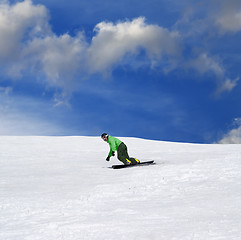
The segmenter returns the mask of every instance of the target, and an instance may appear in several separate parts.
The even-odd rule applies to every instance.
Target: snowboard
[[[132,164],[134,165],[122,165],[124,164],[118,165],[112,165],[112,168],[115,169],[127,168],[132,167],[136,167],[150,165],[155,164],[153,159],[152,161],[151,159],[151,161],[140,162],[139,164],[134,164],[136,165]]]

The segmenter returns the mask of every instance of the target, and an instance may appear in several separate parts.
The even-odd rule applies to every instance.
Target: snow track
[[[106,163],[105,159],[109,149],[107,144],[98,137],[0,137],[0,239],[7,240],[53,240],[112,239],[117,240],[121,239],[182,240],[228,240],[240,240],[241,231],[241,145],[205,145],[161,142],[131,138],[121,138],[128,146],[130,155],[143,160],[153,159],[158,164],[137,168],[130,168],[119,170],[109,169],[110,165],[119,163],[115,157],[111,161]]]

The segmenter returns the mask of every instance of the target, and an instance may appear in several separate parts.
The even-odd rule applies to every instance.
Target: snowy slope
[[[157,164],[152,166],[138,167],[118,170],[114,170],[108,167],[119,162],[113,157],[110,163],[105,161],[109,149],[107,144],[98,137],[0,137],[0,240],[71,240],[96,239],[101,240],[118,239],[195,240],[237,240],[241,238],[241,145],[207,145],[172,143],[154,141],[131,138],[120,138],[129,146],[129,154],[142,160],[154,159]]]

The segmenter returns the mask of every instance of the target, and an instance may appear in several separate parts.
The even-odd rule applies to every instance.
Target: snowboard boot
[[[137,159],[135,158],[131,158],[128,160],[130,160],[132,165],[135,165],[140,163],[141,162]]]
[[[138,165],[140,163],[140,159],[139,161],[138,159],[134,158]]]
[[[128,159],[126,157],[126,162],[123,164],[127,165],[131,165],[133,163]]]

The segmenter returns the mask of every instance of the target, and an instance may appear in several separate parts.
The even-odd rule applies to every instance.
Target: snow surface
[[[117,240],[121,239],[192,240],[206,240],[217,239],[232,240],[241,239],[241,145],[206,145],[162,142],[131,138],[121,138],[128,146],[130,155],[143,160],[155,159],[156,165],[138,167],[115,170],[108,167],[119,162],[115,157],[111,161],[106,163],[105,159],[110,147],[98,137],[0,137],[0,240],[52,240],[113,239]]]

